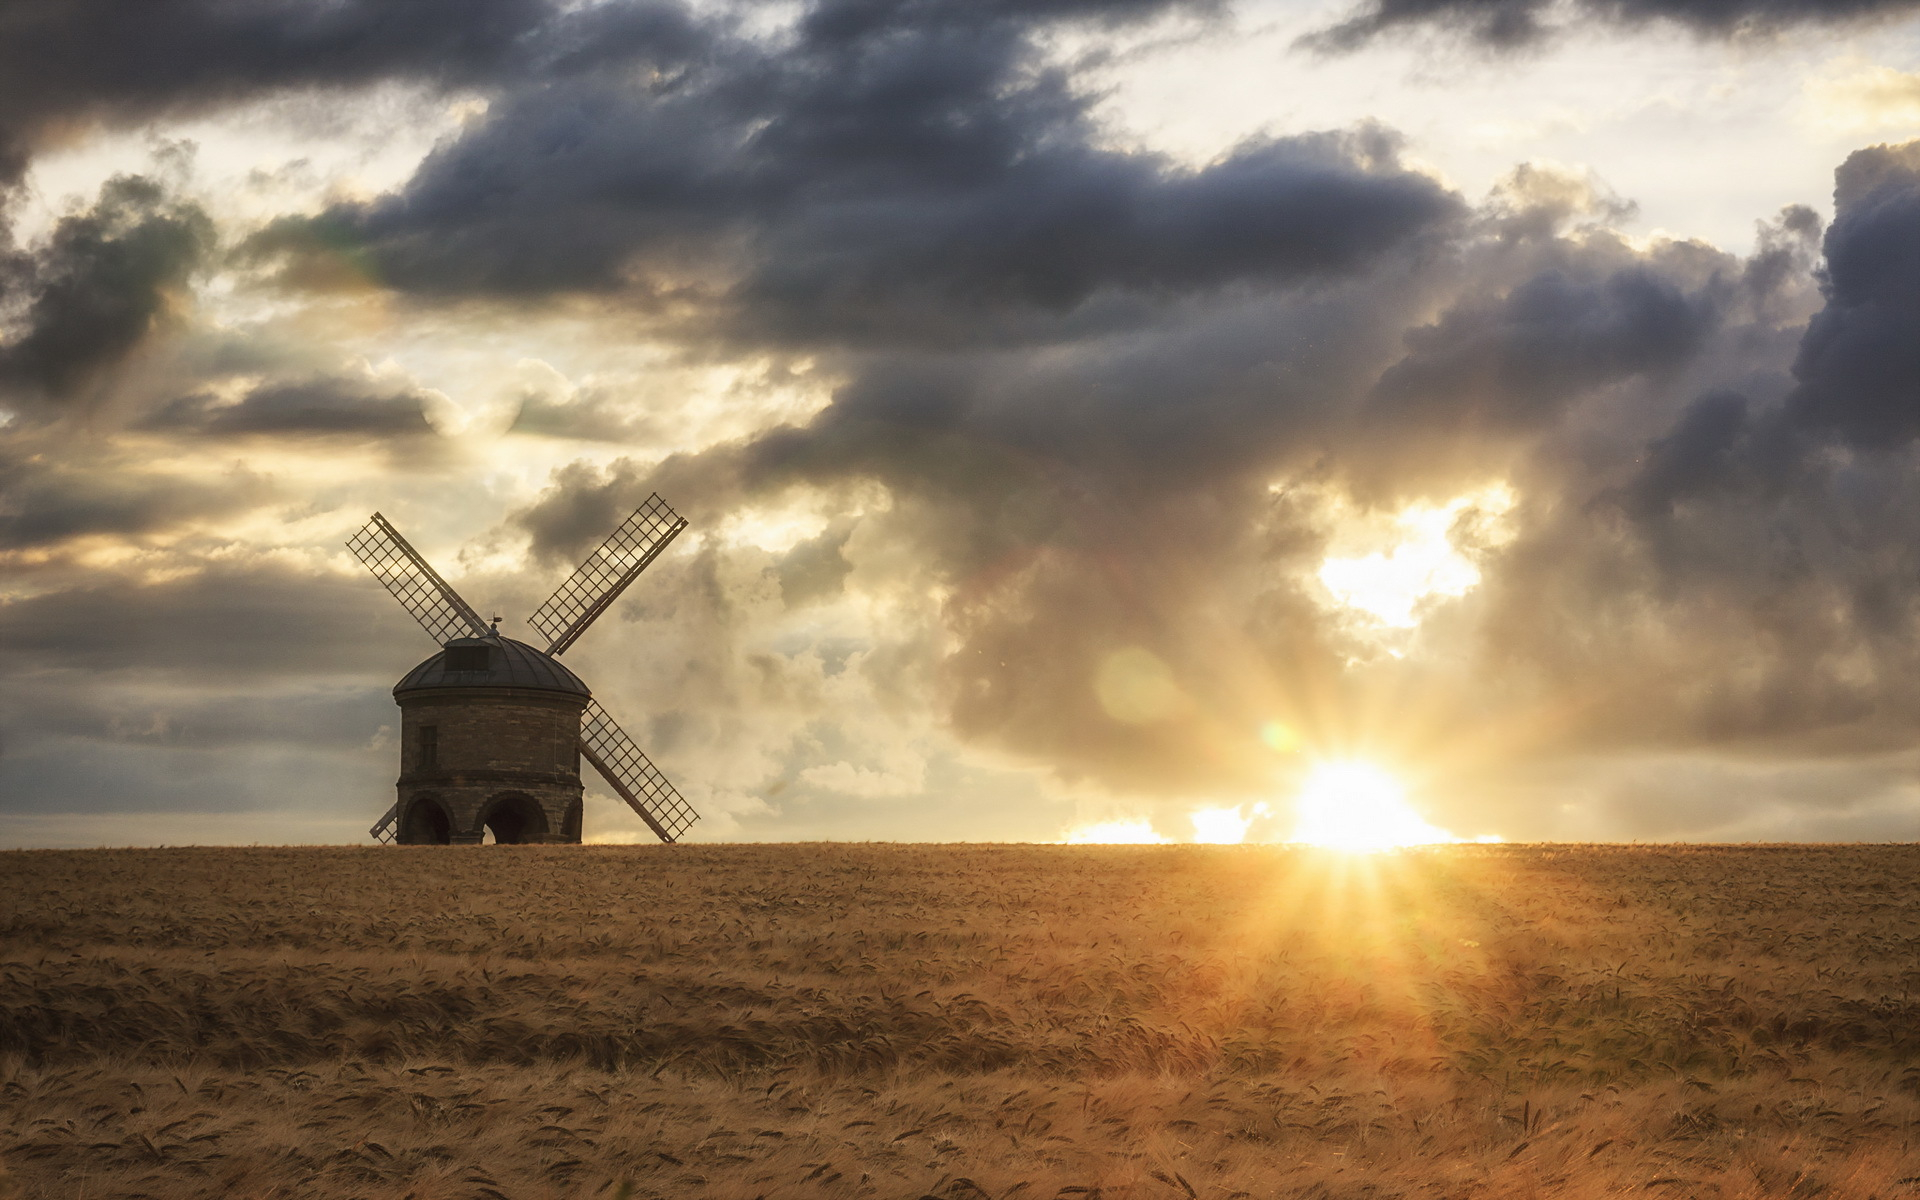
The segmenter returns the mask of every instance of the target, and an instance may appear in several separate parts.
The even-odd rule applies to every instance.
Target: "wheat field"
[[[1107,1198],[1122,1197],[1895,1197],[1920,1191],[1920,849],[1909,847],[1447,847],[1355,859],[1284,847],[835,845],[765,846],[177,849],[4,853],[0,864],[0,1192],[11,1196],[412,1198],[685,1197]]]

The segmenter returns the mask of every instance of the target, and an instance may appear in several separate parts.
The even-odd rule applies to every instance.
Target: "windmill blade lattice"
[[[376,843],[391,844],[396,840],[397,836],[395,828],[399,817],[400,805],[397,800],[375,825],[369,829],[369,835]]]
[[[595,700],[589,703],[583,715],[580,747],[583,755],[663,842],[674,842],[700,818],[632,740]]]
[[[345,544],[439,644],[461,637],[485,637],[491,630],[485,621],[452,589],[379,512]]]
[[[570,646],[687,524],[655,493],[620,526],[527,621],[532,627],[551,640],[546,652],[557,656]]]

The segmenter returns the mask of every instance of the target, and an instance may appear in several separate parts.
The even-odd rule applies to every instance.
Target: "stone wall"
[[[448,841],[455,844],[479,844],[491,823],[499,841],[579,842],[582,792],[577,739],[587,697],[530,689],[489,687],[421,689],[401,693],[401,753],[399,841],[407,843]],[[433,728],[431,762],[423,730]]]

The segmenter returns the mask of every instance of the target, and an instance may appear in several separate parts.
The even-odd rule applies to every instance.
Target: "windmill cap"
[[[443,688],[516,688],[552,691],[590,697],[590,688],[556,658],[528,644],[497,636],[456,638],[446,643],[442,651],[416,666],[392,689],[396,696],[409,691]],[[477,650],[486,650],[484,669],[471,669],[462,664]]]

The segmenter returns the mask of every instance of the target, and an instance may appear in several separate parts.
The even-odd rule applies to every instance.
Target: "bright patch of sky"
[[[1543,50],[1502,58],[1419,40],[1386,40],[1358,53],[1324,58],[1292,47],[1298,37],[1335,21],[1352,6],[1299,0],[1250,0],[1222,26],[1163,25],[1097,73],[1108,89],[1101,110],[1119,144],[1156,148],[1198,165],[1251,137],[1347,127],[1365,117],[1404,133],[1412,157],[1476,200],[1520,161],[1547,160],[1586,167],[1639,210],[1628,230],[1700,238],[1737,253],[1752,248],[1755,222],[1797,202],[1831,215],[1832,169],[1865,140],[1905,140],[1920,134],[1920,21],[1850,33],[1801,30],[1779,39],[1712,43],[1658,27],[1631,32],[1575,31]]]
[[[1439,504],[1415,504],[1395,514],[1343,514],[1333,547],[1319,568],[1318,580],[1336,602],[1393,631],[1416,628],[1430,603],[1463,596],[1480,583],[1482,574],[1473,559],[1478,549],[1499,544],[1508,536],[1501,521],[1514,506],[1514,493],[1501,485]]]

